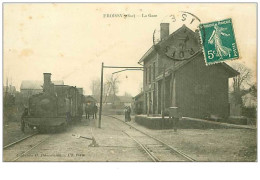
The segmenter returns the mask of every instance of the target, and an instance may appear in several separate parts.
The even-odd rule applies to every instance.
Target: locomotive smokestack
[[[43,73],[44,77],[44,84],[50,84],[51,82],[51,73]]]
[[[161,23],[160,26],[160,36],[161,40],[162,40],[166,39],[169,35],[169,23]]]
[[[44,77],[43,91],[45,92],[49,90],[50,90],[51,84],[52,84],[51,81],[51,73],[43,73]]]

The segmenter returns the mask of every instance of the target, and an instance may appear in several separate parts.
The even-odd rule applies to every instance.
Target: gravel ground
[[[137,124],[133,121],[131,121],[130,124],[142,130],[172,146],[182,151],[192,157],[198,161],[209,161],[213,162],[217,161],[240,162],[253,162],[257,161],[257,130],[245,129],[207,129],[203,130],[199,129],[179,129],[176,133],[172,130],[151,130]],[[119,116],[115,117],[122,119],[125,117]]]
[[[102,117],[102,129],[96,128],[97,121],[92,120],[88,121],[83,119],[81,123],[72,126],[65,131],[60,133],[52,134],[50,138],[39,146],[31,151],[24,157],[18,160],[20,161],[103,161],[101,162],[108,161],[112,162],[119,161],[132,161],[145,162],[151,160],[144,153],[136,143],[115,126],[115,123],[111,123],[111,118],[107,117]],[[142,130],[172,146],[182,151],[198,161],[256,161],[257,147],[256,138],[257,134],[256,130],[240,129],[207,129],[203,130],[199,129],[179,129],[176,133],[172,130],[151,130],[137,124],[132,120],[130,124]],[[27,131],[27,134],[21,133],[19,123],[9,123],[8,126],[4,126],[4,145],[8,144],[27,135],[32,132]],[[82,136],[90,137],[94,136],[99,147],[89,147],[92,141],[81,138],[77,138],[72,134],[78,134]],[[123,120],[124,116],[116,116]],[[120,126],[120,122],[116,125]]]
[[[80,123],[70,127],[64,132],[53,134],[51,136],[48,140],[37,147],[18,160],[19,161],[27,162],[28,161],[70,161],[85,161],[89,162],[93,161],[110,162],[122,161],[127,162],[134,161],[151,161],[137,145],[134,141],[124,134],[109,122],[108,118],[103,118],[102,125],[102,129],[96,128],[96,124],[94,120],[90,120],[90,123],[85,120],[85,119]],[[93,141],[82,138],[76,138],[73,134],[79,135],[87,137],[94,137],[98,145],[97,147],[88,147]],[[21,152],[19,150],[15,151],[15,148],[12,148],[12,153],[17,154]]]
[[[25,133],[22,132],[20,128],[20,122],[16,121],[14,121],[7,123],[3,124],[3,146],[5,146],[20,139],[29,135],[35,132],[35,131],[32,130],[28,128],[27,127]]]
[[[200,130],[179,130],[177,133],[172,131],[157,132],[153,132],[152,135],[166,142],[188,154],[192,157],[198,161],[252,161],[256,161],[257,146],[256,145],[256,131],[252,130],[236,129],[224,129],[204,130]]]

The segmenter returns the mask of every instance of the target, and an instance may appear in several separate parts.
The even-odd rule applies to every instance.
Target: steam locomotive
[[[54,85],[51,81],[51,73],[44,73],[44,77],[43,92],[38,94],[32,95],[29,99],[29,106],[26,114],[22,119],[24,126],[27,125],[31,128],[36,127],[40,132],[44,132],[51,129],[64,129],[68,124],[73,122],[80,121],[82,117],[83,113],[83,101],[84,97],[82,88],[77,88],[76,86],[62,85]]]

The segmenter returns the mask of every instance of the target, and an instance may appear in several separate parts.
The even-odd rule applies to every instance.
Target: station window
[[[151,82],[151,76],[152,78],[151,70],[151,66],[149,66],[149,85]]]
[[[147,86],[148,82],[148,72],[146,67],[145,69],[145,83]]]
[[[155,81],[155,62],[153,62],[153,81]]]

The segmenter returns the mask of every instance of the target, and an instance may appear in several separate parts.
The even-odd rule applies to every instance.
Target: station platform
[[[251,129],[255,130],[257,128],[253,125],[243,125],[231,124],[222,122],[218,122],[207,120],[195,118],[187,117],[183,117],[178,121],[177,128],[180,129]],[[150,129],[170,129],[174,128],[174,123],[172,119],[167,116],[166,116],[163,121],[162,117],[155,117],[144,115],[136,115],[135,118],[135,122]]]

